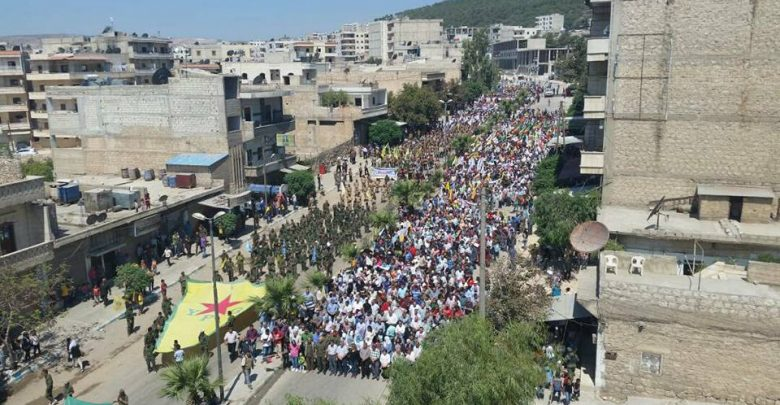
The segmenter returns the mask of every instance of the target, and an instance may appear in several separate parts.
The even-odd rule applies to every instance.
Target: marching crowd
[[[438,168],[444,168],[441,184],[432,195],[416,206],[400,206],[398,227],[386,227],[350,264],[348,268],[331,277],[324,290],[306,290],[296,320],[288,321],[261,314],[258,329],[251,328],[240,340],[247,341],[246,347],[262,346],[263,360],[268,361],[273,354],[283,357],[285,365],[294,370],[379,379],[395,360],[403,358],[414,362],[420,354],[422,340],[441,323],[468,315],[478,306],[479,288],[475,270],[479,263],[479,193],[484,188],[488,204],[486,243],[486,265],[496,259],[502,251],[513,257],[518,236],[527,232],[531,205],[530,187],[536,166],[546,154],[547,142],[559,131],[557,115],[526,107],[542,91],[541,87],[503,82],[496,94],[481,97],[474,105],[451,116],[430,134],[409,140],[380,157],[382,166],[396,166],[399,170],[399,178],[424,181]],[[452,154],[452,139],[463,134],[474,134],[475,140],[467,152],[446,163],[441,161]],[[343,239],[333,242],[324,224],[319,243],[331,246],[354,239],[350,233]],[[508,114],[502,106],[503,102],[514,100],[525,97]],[[497,208],[512,207],[511,219]],[[311,215],[323,215],[316,208]],[[344,206],[354,208],[354,200]],[[324,221],[334,221],[329,213]],[[359,234],[359,224],[351,229]],[[359,198],[356,206],[363,209]],[[337,229],[346,226],[342,221]]]

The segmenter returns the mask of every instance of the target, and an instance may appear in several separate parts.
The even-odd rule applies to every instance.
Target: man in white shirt
[[[330,343],[327,348],[328,369],[331,375],[335,375],[337,371],[337,354],[338,346],[334,343]]]
[[[343,338],[341,344],[337,347],[338,373],[339,375],[344,374],[346,375],[348,371],[347,360],[346,362],[346,357],[348,353],[348,346]]]
[[[236,346],[239,339],[239,334],[231,327],[224,337],[224,341],[227,345],[229,353],[230,361],[234,361],[237,356]]]

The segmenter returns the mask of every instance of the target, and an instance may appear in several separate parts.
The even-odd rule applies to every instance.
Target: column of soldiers
[[[162,297],[162,311],[159,312],[152,325],[147,328],[147,332],[144,338],[144,347],[143,352],[147,367],[148,372],[156,371],[156,366],[155,361],[156,355],[155,350],[158,339],[164,329],[165,323],[172,314],[173,306],[171,298],[167,297]],[[128,334],[132,333],[134,318],[134,313],[131,304],[126,303],[126,317],[128,324]]]

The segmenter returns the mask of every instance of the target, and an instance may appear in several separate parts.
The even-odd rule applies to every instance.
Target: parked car
[[[547,97],[551,97],[555,95],[555,91],[551,88],[549,88],[544,91],[544,96]]]
[[[25,143],[17,143],[16,146],[16,150],[15,155],[20,156],[32,156],[37,154],[37,153],[34,148],[30,145]]]

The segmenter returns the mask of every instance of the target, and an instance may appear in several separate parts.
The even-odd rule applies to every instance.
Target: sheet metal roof
[[[169,159],[166,163],[168,165],[189,166],[210,167],[228,157],[228,154],[215,154],[196,153],[192,154],[179,154]]]
[[[697,195],[714,196],[752,197],[759,198],[767,198],[771,199],[775,197],[774,191],[767,187],[752,187],[728,185],[704,184],[699,184],[697,187]]]

